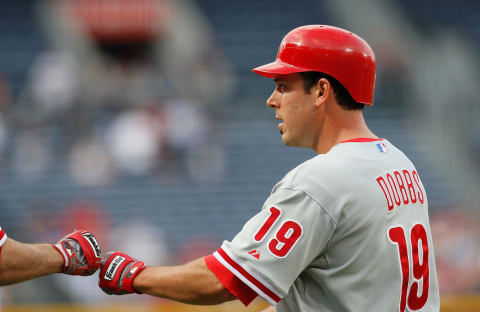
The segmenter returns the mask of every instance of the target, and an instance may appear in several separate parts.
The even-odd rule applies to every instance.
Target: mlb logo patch
[[[379,149],[380,152],[385,153],[388,151],[387,146],[383,143],[379,143],[377,144],[376,144],[378,149]]]

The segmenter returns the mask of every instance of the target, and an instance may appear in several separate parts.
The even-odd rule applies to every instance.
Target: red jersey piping
[[[207,266],[210,269],[229,292],[236,297],[246,306],[247,306],[259,295],[255,292],[232,273],[219,262],[212,254],[204,258]]]
[[[341,141],[341,143],[345,143],[354,142],[358,143],[367,142],[371,142],[385,140],[382,138],[353,138],[355,139],[344,140],[346,141]]]

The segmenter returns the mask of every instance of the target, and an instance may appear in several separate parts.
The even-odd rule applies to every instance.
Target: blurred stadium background
[[[299,163],[313,156],[312,151],[284,148],[277,133],[274,115],[264,104],[274,84],[251,73],[253,67],[272,60],[283,36],[294,27],[307,24],[330,24],[349,29],[366,39],[375,49],[378,65],[375,107],[366,109],[367,120],[374,132],[401,148],[414,161],[427,189],[442,298],[442,311],[480,311],[480,244],[479,240],[480,166],[480,90],[480,1],[347,0],[289,1],[284,0],[238,1],[204,0],[19,0],[0,2],[0,223],[12,238],[27,242],[53,242],[75,228],[88,228],[98,236],[104,250],[115,249],[125,250],[153,265],[182,263],[214,251],[224,239],[232,239],[247,219],[259,210],[276,181]],[[0,289],[0,311],[259,311],[262,302],[246,310],[237,304],[198,308],[140,296],[108,297],[98,290],[95,278],[52,276]]]

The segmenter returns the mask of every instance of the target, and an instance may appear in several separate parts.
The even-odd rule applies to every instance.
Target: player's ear
[[[332,91],[331,85],[329,81],[325,78],[320,78],[322,79],[319,79],[316,85],[315,91],[316,101],[316,105],[319,106],[323,105],[326,102],[330,95]]]

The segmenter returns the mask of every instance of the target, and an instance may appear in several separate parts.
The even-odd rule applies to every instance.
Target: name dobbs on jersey
[[[424,191],[421,185],[419,176],[416,170],[408,170],[405,169],[401,170],[396,170],[392,172],[388,172],[383,175],[376,178],[377,182],[384,194],[386,199],[388,211],[392,211],[395,207],[395,206],[406,205],[410,203],[414,204],[418,202],[423,205],[424,201]]]

